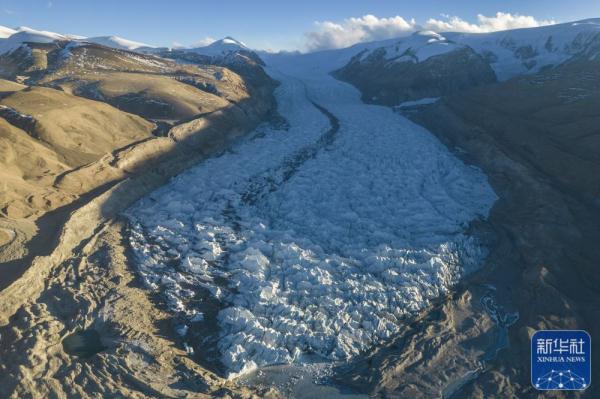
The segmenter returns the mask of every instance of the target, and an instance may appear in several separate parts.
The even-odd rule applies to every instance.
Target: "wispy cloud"
[[[312,51],[334,48],[343,48],[357,43],[405,36],[415,31],[424,29],[439,32],[446,31],[469,32],[480,33],[511,29],[541,26],[555,24],[554,20],[539,20],[531,16],[499,12],[494,16],[486,16],[479,14],[476,23],[471,23],[459,17],[442,14],[440,19],[430,18],[423,25],[419,25],[414,19],[406,19],[400,16],[382,18],[372,15],[346,19],[340,22],[324,21],[315,23],[316,29],[305,34],[305,50]]]

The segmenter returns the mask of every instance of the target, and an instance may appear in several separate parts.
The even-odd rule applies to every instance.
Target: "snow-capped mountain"
[[[11,28],[0,26],[0,39],[6,38],[12,35],[17,32],[17,31]]]
[[[13,50],[19,47],[24,43],[30,42],[41,43],[50,43],[57,40],[76,40],[82,38],[78,36],[67,35],[46,31],[37,30],[26,27],[20,27],[11,35],[0,40],[0,54]]]
[[[146,44],[126,39],[116,36],[106,36],[87,38],[83,36],[69,35],[46,31],[37,30],[26,27],[21,27],[16,30],[0,26],[0,54],[14,50],[19,47],[24,43],[30,42],[35,43],[50,43],[54,41],[62,41],[66,40],[93,43],[113,48],[125,50],[151,49],[155,47]]]
[[[361,60],[368,63],[372,54],[383,55],[389,62],[422,62],[433,56],[447,53],[460,48],[468,47],[483,57],[493,69],[499,80],[505,80],[520,74],[535,73],[545,67],[558,65],[576,56],[583,55],[593,59],[600,55],[600,19],[590,19],[580,21],[533,28],[528,28],[486,33],[459,33],[455,32],[437,33],[429,31],[417,32],[409,37],[357,45],[350,48],[354,50],[354,56],[362,51]],[[339,51],[348,52],[344,49]]]
[[[421,62],[433,56],[444,54],[464,46],[449,40],[441,34],[431,31],[418,31],[408,37],[373,51],[366,51],[360,59],[364,59],[376,51],[380,52],[385,51],[384,57],[388,60],[399,62],[408,61],[417,62]]]
[[[407,37],[391,40],[361,44],[345,49],[315,54],[315,62],[323,65],[322,59],[329,59],[335,76],[352,84],[360,89],[366,101],[394,106],[404,102],[444,96],[470,88],[498,81],[504,81],[517,76],[535,74],[547,68],[557,67],[571,60],[595,60],[600,54],[600,19],[589,19],[581,21],[534,28],[519,29],[479,34],[450,32],[438,33],[429,31],[417,32]],[[345,59],[341,66],[340,61]]]
[[[368,43],[360,43],[348,48],[315,53],[321,61],[331,57],[330,63],[337,68],[341,67],[353,57],[362,52],[361,59],[366,61],[373,52],[385,53],[385,58],[392,62],[401,62],[406,61],[421,62],[433,56],[444,54],[466,46],[471,48],[486,59],[494,70],[499,80],[504,80],[516,75],[526,73],[534,73],[549,65],[557,65],[577,55],[586,53],[589,57],[596,57],[600,52],[600,18],[534,28],[530,28],[479,34],[450,32],[440,33],[429,31],[417,32],[408,37]],[[88,38],[32,29],[25,27],[16,29],[0,26],[0,53],[15,49],[25,42],[34,42],[43,43],[58,40],[81,40],[114,48],[128,50],[152,50],[154,46],[116,36],[103,36]],[[207,46],[191,48],[185,50],[208,56],[225,56],[242,50],[251,51],[244,43],[231,37],[226,37]]]
[[[85,38],[84,41],[118,49],[127,50],[135,50],[141,48],[153,48],[155,47],[147,44],[126,39],[116,36],[101,36],[99,37]]]
[[[189,50],[200,54],[210,56],[225,56],[230,53],[242,50],[250,51],[248,47],[243,43],[233,38],[229,37],[224,38],[216,41],[207,46],[194,48]]]
[[[92,43],[121,50],[138,51],[149,53],[166,50],[166,48],[160,48],[147,44],[112,35],[108,36],[88,37],[62,34],[46,31],[35,30],[27,27],[21,27],[16,30],[6,27],[0,26],[0,54],[14,50],[19,47],[24,43],[30,42],[37,43],[49,43],[59,40],[68,40]],[[196,53],[200,55],[214,57],[225,57],[234,54],[241,50],[247,51],[251,51],[244,43],[228,36],[224,38],[216,41],[207,46],[187,49],[177,49],[183,51],[188,51]]]
[[[451,33],[445,34],[449,40],[469,46],[487,59],[497,75],[499,80],[505,80],[515,75],[538,72],[542,68],[561,64],[575,56],[586,56],[591,59],[596,58],[600,52],[600,19],[589,19],[581,21],[534,28],[512,30],[481,34],[467,34]]]

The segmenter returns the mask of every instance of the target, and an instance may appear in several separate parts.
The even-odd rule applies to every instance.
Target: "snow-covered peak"
[[[574,22],[571,24],[575,26],[578,25],[593,25],[600,26],[600,18],[592,18],[590,19],[588,19]]]
[[[380,47],[371,46],[371,50],[364,52],[361,57],[361,60],[365,60],[376,51],[380,52],[382,48],[385,51],[384,57],[388,60],[398,62],[421,62],[426,60],[431,57],[452,51],[464,46],[448,41],[442,34],[431,31],[417,31],[411,35]]]
[[[98,44],[109,47],[126,50],[134,50],[140,48],[152,48],[154,47],[143,43],[130,40],[126,39],[116,36],[103,36],[99,37],[86,38],[82,41]]]
[[[586,54],[589,50],[600,46],[600,18],[579,21],[534,28],[527,28],[480,34],[458,33],[443,33],[449,40],[468,45],[487,59],[501,81],[520,74],[531,73],[536,73],[542,68],[553,65],[558,65],[577,55]],[[599,54],[587,54],[589,58],[594,58]]]
[[[9,37],[9,39],[20,40],[23,42],[29,42],[44,43],[51,42],[57,40],[68,40],[74,37],[57,33],[43,30],[38,30],[23,26],[18,28],[14,34]]]
[[[244,43],[233,38],[228,36],[215,43],[221,42],[224,44],[233,45],[246,48],[246,46]]]
[[[7,27],[1,26],[0,27],[0,38],[6,38],[12,35],[18,31],[15,30]]]
[[[54,41],[61,41],[65,40],[98,44],[118,49],[127,50],[134,50],[143,48],[150,49],[155,47],[143,43],[130,40],[115,36],[106,36],[87,38],[83,36],[69,35],[61,34],[53,32],[37,30],[27,27],[20,27],[15,30],[0,26],[0,54],[11,51],[19,47],[24,43],[50,43]]]
[[[207,46],[194,48],[190,50],[201,54],[211,56],[224,56],[230,53],[235,52],[241,50],[249,50],[247,46],[243,43],[231,37],[227,37],[216,41]]]
[[[353,57],[360,62],[365,62],[382,57],[391,62],[421,62],[433,56],[447,53],[455,49],[468,47],[483,57],[490,65],[500,80],[505,80],[518,75],[536,73],[546,67],[560,65],[576,56],[591,59],[600,60],[600,18],[579,21],[533,28],[526,28],[486,33],[474,33],[419,31],[407,37],[368,43],[361,43],[349,48],[313,53],[312,57],[331,67],[330,71],[339,68]],[[368,58],[373,54],[375,58]]]
[[[72,40],[76,38],[75,36],[58,34],[53,32],[36,30],[28,27],[20,27],[11,35],[0,40],[0,54],[2,54],[17,49],[24,43],[32,42],[33,43],[50,43],[57,40]]]

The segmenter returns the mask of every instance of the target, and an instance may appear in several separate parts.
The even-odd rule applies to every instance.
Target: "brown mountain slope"
[[[54,89],[39,87],[32,87],[11,94],[0,100],[0,104],[13,110],[31,119],[30,126],[25,127],[28,134],[51,148],[70,166],[75,167],[94,161],[107,152],[151,136],[155,125],[137,116],[120,111],[109,105],[71,95]]]
[[[199,114],[212,112],[230,104],[227,100],[211,93],[199,89],[189,84],[183,83],[171,77],[160,75],[119,72],[86,74],[64,81],[55,84],[62,89],[84,97],[106,102],[122,110],[136,114],[149,119],[164,119],[174,121],[193,117]]]
[[[148,119],[174,122],[215,111],[226,106],[231,102],[236,103],[248,98],[246,85],[243,78],[224,67],[212,65],[184,65],[165,59],[150,55],[115,49],[89,43],[57,42],[49,44],[32,43],[12,53],[0,56],[0,76],[10,79],[19,78],[33,84],[54,87],[72,94],[108,103],[124,111],[136,114]]]
[[[152,134],[166,136],[170,128],[177,125],[177,137],[188,136],[208,126],[207,120],[221,119],[220,114],[212,116],[217,111],[230,110],[232,123],[218,126],[225,130],[251,119],[255,122],[271,108],[273,83],[255,61],[248,65],[236,64],[248,79],[222,66],[187,62],[183,64],[157,56],[116,49],[90,43],[64,41],[49,43],[27,43],[14,51],[0,55],[0,76],[21,82],[28,82],[29,87],[10,80],[0,80],[0,116],[15,128],[26,133],[27,146],[35,141],[51,151],[68,168],[57,173],[31,168],[30,174],[36,176],[44,173],[60,180],[57,189],[77,195],[124,175],[107,164],[90,165],[114,151],[151,138]],[[147,144],[141,149],[128,149],[124,163],[131,165],[151,159],[154,154],[173,150],[172,142],[161,142]],[[23,216],[36,214],[36,206],[15,203],[10,214]],[[75,184],[65,185],[62,177],[76,171],[77,175]],[[196,61],[208,62],[212,61],[206,57]],[[0,208],[6,207],[8,203],[2,202]]]
[[[70,170],[95,161],[108,152],[151,137],[154,124],[134,115],[125,113],[109,105],[71,95],[54,89],[38,87],[28,87],[0,79],[0,142],[2,186],[0,193],[0,211],[7,217],[20,218],[38,214],[65,204],[74,198],[73,193],[62,192],[53,186],[57,176]]]
[[[71,199],[68,195],[60,195],[52,186],[55,176],[69,169],[69,166],[62,162],[58,154],[49,148],[29,136],[26,132],[11,125],[4,119],[0,118],[0,212],[9,217],[23,217],[29,215],[36,209],[49,209],[53,206],[59,205]]]
[[[14,82],[6,80],[0,79],[0,96],[3,96],[2,97],[7,94],[15,92],[26,88],[27,86]]]

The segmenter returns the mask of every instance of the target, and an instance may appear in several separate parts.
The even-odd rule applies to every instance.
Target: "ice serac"
[[[270,364],[302,362],[306,354],[316,354],[330,360],[345,360],[387,339],[399,330],[404,317],[422,309],[433,299],[447,292],[461,277],[478,266],[487,253],[476,238],[464,233],[472,220],[486,217],[496,197],[480,170],[463,164],[428,132],[387,108],[362,103],[358,90],[329,76],[330,67],[339,62],[335,53],[317,55],[269,57],[269,72],[282,83],[276,91],[280,114],[287,120],[287,124],[264,124],[228,152],[200,164],[138,203],[128,212],[132,224],[130,240],[136,256],[139,272],[147,287],[162,293],[175,316],[185,345],[195,347],[195,353],[204,353],[207,327],[217,324],[220,359],[230,377]]]

